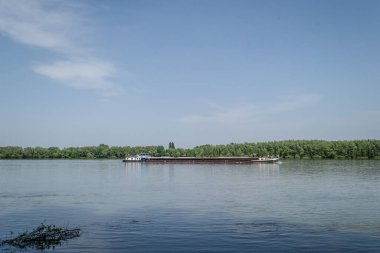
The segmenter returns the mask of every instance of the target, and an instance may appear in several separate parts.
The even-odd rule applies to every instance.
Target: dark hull
[[[241,164],[262,163],[273,163],[278,162],[279,158],[267,159],[263,158],[243,157],[217,157],[213,158],[195,157],[152,157],[148,158],[139,160],[132,160],[124,159],[123,162],[132,163],[170,163],[193,164]]]

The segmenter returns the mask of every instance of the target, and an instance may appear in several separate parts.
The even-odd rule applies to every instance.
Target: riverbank
[[[12,146],[0,147],[0,159],[122,159],[127,155],[134,155],[142,153],[148,153],[155,157],[163,156],[180,157],[239,157],[246,156],[251,157],[278,156],[282,159],[294,159],[309,160],[332,159],[342,160],[346,159],[353,160],[380,160],[380,140],[355,140],[335,141],[313,140],[288,140],[286,141],[279,141],[252,143],[232,143],[224,145],[204,145],[191,148],[174,148],[174,143],[170,143],[170,148],[166,148],[162,145],[154,146],[110,146],[103,144],[96,146],[59,148],[57,147],[26,147]]]

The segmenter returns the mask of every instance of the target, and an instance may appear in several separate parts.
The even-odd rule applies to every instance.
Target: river
[[[82,237],[70,240],[55,248],[55,252],[251,252],[311,252],[378,252],[380,248],[380,161],[284,161],[279,164],[227,165],[145,164],[125,164],[118,160],[0,160],[0,238],[4,239],[33,228],[42,223],[68,227],[81,227]],[[6,252],[13,249],[3,245],[0,252]],[[26,252],[39,252],[28,248]]]

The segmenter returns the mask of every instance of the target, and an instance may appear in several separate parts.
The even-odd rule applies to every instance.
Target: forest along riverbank
[[[197,146],[193,148],[175,148],[172,141],[167,149],[163,146],[110,146],[103,144],[96,146],[62,148],[54,147],[45,148],[43,147],[22,147],[14,146],[0,147],[0,159],[122,159],[129,155],[136,155],[142,153],[148,153],[154,157],[164,156],[179,157],[240,157],[244,156],[251,157],[266,157],[264,156],[279,157],[282,159],[356,159],[360,160],[367,159],[380,159],[380,140],[363,140],[341,141],[307,140],[290,140],[286,141],[280,141],[238,144],[234,143],[223,145],[207,145]]]

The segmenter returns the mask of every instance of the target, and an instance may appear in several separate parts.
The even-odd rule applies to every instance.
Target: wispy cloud
[[[240,122],[246,119],[247,115],[252,115],[259,110],[256,106],[252,104],[241,104],[232,108],[224,108],[220,106],[218,110],[213,110],[207,114],[194,114],[185,116],[180,118],[179,120],[181,123],[196,124],[213,123],[218,124],[222,124],[232,122]]]
[[[101,61],[93,60],[86,60],[88,61],[80,60],[77,61],[73,60],[69,60],[67,61],[58,61],[51,65],[42,66],[38,66],[33,69],[38,73],[44,75],[54,80],[65,84],[74,88],[83,89],[93,89],[98,90],[109,91],[114,88],[112,84],[108,79],[112,77],[116,71],[114,66],[112,64]]]
[[[279,113],[288,111],[292,111],[305,107],[314,105],[318,103],[322,98],[323,97],[319,94],[303,94],[299,95],[287,96],[282,96],[274,97],[276,100],[276,102],[270,104],[261,109],[263,111],[266,113]]]
[[[318,94],[305,94],[297,96],[289,97],[278,97],[275,102],[257,104],[245,103],[234,106],[225,106],[212,104],[212,109],[209,114],[198,114],[188,115],[180,118],[179,121],[186,124],[205,124],[209,123],[216,124],[242,124],[260,120],[266,117],[271,117],[281,113],[294,111],[304,107],[315,105],[322,99],[322,96]]]
[[[28,0],[14,1],[0,0],[0,29],[2,32],[18,42],[30,45],[67,53],[76,50],[76,47],[72,41],[72,33],[71,31],[75,29],[75,24],[78,21],[76,15],[56,5],[60,2]]]
[[[67,59],[63,61],[56,61],[51,63],[33,67],[34,71],[66,86],[81,89],[97,90],[104,94],[117,93],[118,89],[116,85],[111,83],[110,79],[116,74],[116,69],[112,63],[104,61],[100,59],[90,60],[96,57],[88,53],[92,50],[82,47],[78,38],[80,34],[86,34],[90,29],[82,16],[82,7],[70,1],[22,0],[14,1],[0,0],[0,33],[5,35],[20,43],[45,49],[62,55]]]

